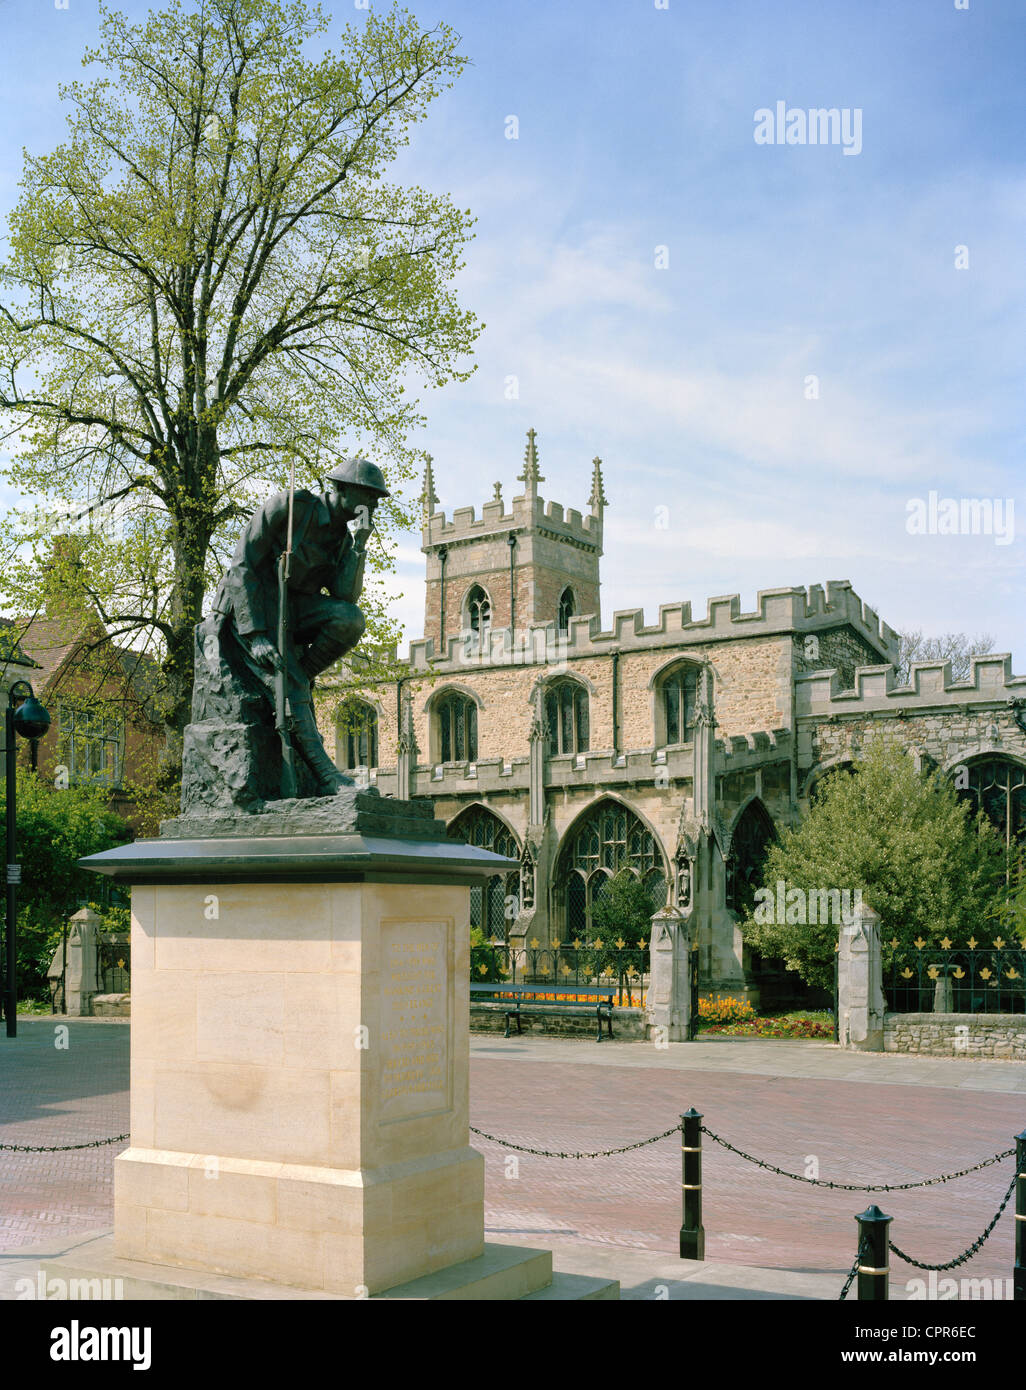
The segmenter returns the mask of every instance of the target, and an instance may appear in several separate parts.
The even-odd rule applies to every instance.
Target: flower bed
[[[739,1036],[792,1038],[806,1039],[815,1038],[833,1039],[833,1021],[826,1013],[798,1013],[772,1017],[759,1017],[750,1003],[730,998],[716,999],[700,998],[698,1014],[700,1032],[704,1034]]]

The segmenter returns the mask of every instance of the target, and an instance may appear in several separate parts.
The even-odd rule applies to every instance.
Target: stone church
[[[667,602],[651,624],[640,609],[603,616],[599,580],[606,506],[601,460],[594,459],[586,510],[544,500],[536,435],[530,430],[518,493],[507,501],[498,482],[485,505],[439,512],[430,460],[424,480],[422,545],[427,567],[424,632],[394,685],[360,688],[352,672],[324,682],[321,726],[338,765],[395,797],[431,797],[454,835],[520,860],[520,870],[473,892],[472,920],[494,939],[555,945],[589,934],[591,909],[615,874],[626,868],[650,886],[653,911],[669,904],[691,919],[702,994],[784,998],[781,962],[761,961],[743,945],[738,922],[772,837],[804,815],[819,779],[851,763],[870,739],[896,740],[924,767],[940,769],[1013,840],[1026,826],[1026,678],[1013,677],[1007,654],[973,658],[970,680],[954,681],[946,663],[916,663],[906,684],[896,678],[899,636],[842,581],[760,591],[753,611],[743,611],[738,595],[711,598],[697,613],[689,602]]]

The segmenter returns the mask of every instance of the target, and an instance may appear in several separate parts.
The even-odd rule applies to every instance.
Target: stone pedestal
[[[366,883],[242,884],[135,888],[133,895],[132,1146],[115,1163],[115,1251],[123,1257],[257,1277],[350,1295],[377,1292],[483,1253],[483,1159],[468,1146],[468,1033],[454,1024],[467,1013],[469,968],[465,888]],[[217,918],[209,917],[208,897],[216,897]]]
[[[478,1257],[483,1253],[483,1158],[468,1145],[469,886],[480,876],[513,867],[499,856],[448,840],[426,806],[357,793],[304,807],[286,803],[267,818],[242,817],[233,836],[222,818],[205,822],[217,834],[196,838],[194,820],[170,823],[171,836],[106,852],[82,862],[133,884],[131,1092],[131,1146],[115,1163],[115,1255],[123,1259],[265,1280],[346,1297],[366,1297]],[[405,835],[381,835],[384,818]]]

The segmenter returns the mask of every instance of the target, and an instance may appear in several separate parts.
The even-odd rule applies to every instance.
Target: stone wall
[[[887,1013],[884,1018],[884,1051],[972,1058],[1010,1058],[1026,1060],[1026,1016],[1019,1014],[985,1014]]]

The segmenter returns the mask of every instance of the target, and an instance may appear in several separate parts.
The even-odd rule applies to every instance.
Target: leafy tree
[[[900,647],[896,670],[900,681],[905,682],[909,681],[912,663],[927,661],[950,661],[953,680],[965,680],[970,676],[972,657],[985,655],[993,651],[994,639],[992,635],[984,633],[971,637],[963,633],[949,633],[936,637],[925,637],[920,630],[899,633]]]
[[[874,743],[850,775],[829,777],[807,817],[796,829],[786,829],[768,851],[762,875],[763,887],[772,890],[782,880],[787,889],[861,891],[865,902],[880,915],[883,939],[906,943],[920,936],[928,941],[968,937],[1004,893],[1005,854],[1000,841],[982,812],[973,817],[948,780],[917,773],[910,758],[900,748]],[[758,906],[741,925],[745,939],[765,956],[780,957],[809,984],[828,987],[832,984],[833,958],[840,924],[758,921]]]
[[[636,947],[643,940],[648,942],[652,915],[662,903],[654,903],[650,888],[626,868],[609,880],[607,889],[592,905],[592,937],[602,939],[607,946],[621,939],[627,948]]]
[[[109,907],[109,885],[91,872],[77,867],[77,859],[126,842],[130,837],[126,822],[109,810],[104,794],[99,788],[73,786],[62,789],[19,767],[17,777],[17,817],[18,855],[23,871],[18,896],[18,958],[21,993],[26,996],[47,998],[46,972],[66,919],[87,901],[102,912]],[[0,816],[7,810],[0,797]]]
[[[446,25],[424,33],[412,15],[398,9],[343,29],[338,52],[310,53],[330,19],[306,0],[205,0],[190,10],[174,0],[138,25],[100,5],[100,43],[83,61],[102,65],[104,76],[59,88],[70,107],[68,140],[49,155],[26,155],[21,199],[10,219],[8,260],[0,269],[0,406],[16,456],[8,479],[25,493],[49,499],[42,513],[8,526],[3,582],[7,604],[28,610],[74,586],[89,596],[113,637],[160,653],[166,678],[163,709],[172,750],[189,716],[193,633],[208,585],[223,568],[243,519],[268,492],[286,485],[292,464],[298,486],[311,486],[345,452],[387,453],[390,482],[411,478],[415,459],[407,437],[424,420],[406,389],[412,380],[438,385],[470,376],[461,363],[480,329],[473,315],[460,309],[450,288],[472,223],[447,197],[386,183],[383,174],[435,98],[455,81],[465,63]],[[82,545],[44,556],[49,540],[89,506]],[[386,647],[390,634],[380,591],[367,595],[371,633]],[[408,524],[398,499],[377,513],[384,526]],[[383,544],[369,553],[370,566],[392,567]]]

